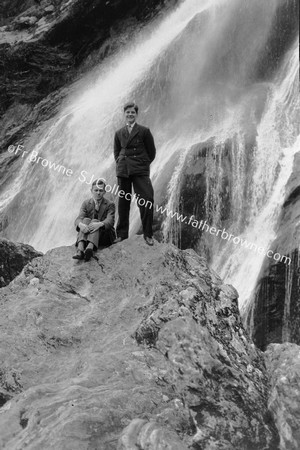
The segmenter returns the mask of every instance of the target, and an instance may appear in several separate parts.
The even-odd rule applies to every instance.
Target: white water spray
[[[241,234],[241,238],[253,243],[258,247],[262,247],[267,251],[275,238],[278,218],[285,198],[285,187],[292,172],[295,153],[300,151],[300,138],[295,119],[295,115],[300,109],[299,99],[295,101],[295,97],[291,94],[297,89],[299,64],[298,59],[298,51],[296,47],[289,53],[278,77],[274,82],[265,111],[257,130],[258,134],[256,141],[257,145],[253,156],[254,164],[253,174],[245,174],[253,177],[251,194],[248,205],[251,219],[249,224]],[[240,306],[243,310],[247,309],[250,298],[260,272],[265,255],[230,243],[225,242],[221,253],[214,258],[213,267],[223,277],[226,282],[234,285],[238,290],[240,297]],[[243,188],[243,183],[238,187]]]

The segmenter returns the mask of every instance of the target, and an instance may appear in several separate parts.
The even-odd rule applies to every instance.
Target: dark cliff
[[[6,150],[9,144],[20,142],[34,126],[54,114],[66,93],[64,88],[82,74],[93,67],[133,37],[140,29],[163,10],[176,4],[178,0],[142,0],[138,1],[124,0],[107,1],[103,0],[54,0],[50,2],[43,0],[27,0],[26,2],[15,0],[11,2],[1,2],[0,19],[2,26],[0,30],[0,114],[2,115],[0,139],[0,153]]]

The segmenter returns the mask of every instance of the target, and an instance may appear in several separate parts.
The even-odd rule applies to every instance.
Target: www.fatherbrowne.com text
[[[156,212],[163,214],[165,214],[169,217],[203,231],[207,232],[212,235],[218,236],[225,240],[232,242],[236,245],[239,245],[244,248],[252,250],[256,252],[261,255],[265,255],[269,258],[273,258],[275,261],[279,261],[289,265],[291,264],[291,258],[287,256],[283,255],[279,253],[274,253],[271,249],[267,250],[263,247],[259,247],[254,243],[228,232],[225,228],[221,229],[216,228],[208,225],[206,220],[197,220],[194,215],[189,216],[191,217],[181,215],[177,212],[170,211],[168,208],[156,205]]]

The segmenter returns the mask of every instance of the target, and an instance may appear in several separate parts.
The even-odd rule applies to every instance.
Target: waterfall
[[[253,162],[253,172],[247,174],[251,179],[251,189],[247,204],[249,223],[244,229],[240,229],[240,237],[255,244],[267,250],[276,236],[276,225],[285,196],[285,187],[292,172],[295,153],[299,151],[300,140],[297,116],[300,110],[300,105],[295,94],[298,89],[298,74],[299,66],[297,44],[294,48],[289,52],[278,76],[270,87],[269,96],[264,113],[258,126],[255,151],[252,158]],[[249,299],[254,288],[265,256],[265,251],[260,254],[256,251],[244,248],[238,245],[230,244],[226,242],[223,247],[223,251],[215,256],[213,267],[224,278],[226,282],[234,284],[240,295],[240,305],[243,309],[247,308]],[[243,189],[243,184],[239,183],[239,189]],[[239,151],[244,151],[243,147]],[[229,244],[230,249],[226,248]]]
[[[242,236],[266,248],[276,235],[276,222],[284,196],[284,188],[292,169],[293,155],[297,148],[295,125],[295,79],[297,71],[296,48],[291,50],[282,64],[280,72],[263,77],[264,54],[277,15],[285,0],[189,0],[185,0],[163,20],[144,31],[124,50],[105,61],[89,75],[73,85],[67,98],[57,116],[47,122],[25,142],[24,149],[29,154],[33,151],[46,160],[69,169],[71,176],[27,159],[28,155],[21,157],[12,165],[12,179],[0,196],[0,213],[7,214],[9,223],[6,234],[10,239],[26,242],[43,251],[56,246],[72,244],[75,240],[74,219],[78,213],[81,201],[88,196],[93,178],[104,177],[111,186],[115,183],[112,143],[115,130],[122,125],[122,104],[132,98],[140,105],[140,123],[149,126],[155,138],[158,155],[151,167],[156,202],[165,201],[169,209],[175,211],[180,208],[180,189],[185,168],[190,164],[193,149],[198,143],[212,142],[211,153],[207,153],[206,196],[205,200],[207,218],[211,225],[221,226],[221,196],[226,151],[229,155],[232,171],[230,190],[231,200],[229,230],[237,236]],[[259,254],[214,237],[212,248],[212,261],[214,269],[239,290],[242,304],[246,305],[256,281],[263,259]],[[164,237],[180,242],[180,224],[168,219],[163,225]],[[137,208],[132,208],[131,233],[137,229],[139,221]]]

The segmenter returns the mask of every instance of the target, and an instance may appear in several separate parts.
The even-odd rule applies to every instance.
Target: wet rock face
[[[214,200],[211,193],[208,180],[210,173],[209,168],[213,170],[215,164],[216,171],[221,158],[214,153],[214,145],[212,141],[207,141],[209,142],[196,144],[191,151],[185,163],[181,178],[178,184],[178,194],[179,202],[176,208],[182,215],[182,217],[187,217],[187,221],[180,221],[173,217],[168,236],[173,243],[183,249],[192,248],[197,250],[201,254],[205,254],[209,261],[211,255],[210,246],[210,242],[206,241],[206,234],[201,228],[205,219],[211,226],[211,220],[213,212],[210,208]],[[224,193],[218,204],[222,203],[220,220],[226,221],[230,213],[230,197],[228,196],[229,190],[230,178],[229,174],[230,160],[228,152],[224,152],[224,157],[222,163],[224,166],[224,174],[219,184],[223,187],[219,189]],[[216,173],[212,173],[210,180],[214,183],[218,183]],[[154,218],[159,219],[158,215]]]
[[[10,283],[22,270],[26,264],[34,258],[42,255],[42,253],[37,251],[29,245],[23,244],[16,244],[6,239],[0,238],[0,288]]]
[[[300,345],[300,306],[299,302],[300,290],[300,260],[299,256],[300,242],[299,236],[300,230],[300,190],[299,186],[300,168],[300,155],[295,155],[293,172],[286,188],[287,195],[278,225],[277,236],[271,247],[273,252],[288,257],[279,262],[266,258],[264,265],[257,283],[253,304],[247,315],[248,326],[252,331],[252,337],[256,345],[263,350],[271,343],[293,342]]]
[[[142,237],[136,237],[102,251],[88,263],[71,260],[75,248],[65,247],[52,250],[42,257],[35,258],[11,284],[0,291],[1,314],[0,318],[1,344],[0,360],[6,364],[1,370],[17,382],[10,391],[1,378],[0,447],[5,448],[96,450],[171,449],[252,449],[256,448],[277,449],[277,434],[267,409],[267,381],[263,358],[250,341],[242,325],[237,306],[237,293],[209,270],[205,260],[191,250],[181,251],[175,247],[156,243],[153,248],[147,246]]]
[[[299,297],[300,293],[299,276],[299,253],[297,248],[292,253],[288,253],[290,260],[290,264],[272,262],[266,265],[258,282],[253,303],[246,319],[254,341],[258,348],[265,350],[270,343],[293,342],[300,345],[300,314]]]
[[[280,436],[280,450],[296,450],[300,448],[300,429],[299,425],[300,421],[300,347],[295,344],[286,343],[284,344],[275,344],[269,345],[265,354],[267,368],[270,376],[270,382],[271,386],[269,400],[269,407],[278,429]]]
[[[264,276],[261,277],[258,283],[254,301],[246,320],[248,326],[252,331],[252,338],[257,346],[263,351],[271,343],[281,343],[283,340],[283,331],[285,300],[285,264],[280,264],[272,263],[267,268]]]
[[[223,144],[217,144],[212,140],[197,144],[192,148],[186,160],[180,183],[179,203],[178,209],[187,220],[181,223],[174,217],[172,226],[176,230],[171,237],[178,237],[172,241],[182,249],[193,248],[201,254],[205,254],[210,263],[211,258],[221,251],[222,240],[209,234],[208,227],[213,226],[220,229],[234,227],[238,220],[237,214],[242,218],[245,214],[244,210],[246,203],[237,211],[234,190],[235,180],[233,175],[234,171],[234,153],[236,149],[235,139],[229,139]],[[252,149],[254,144],[253,137],[249,135],[247,143],[247,155],[252,155]],[[245,181],[244,195],[246,199],[248,187],[248,181]],[[251,166],[251,157],[247,156],[246,165]]]

